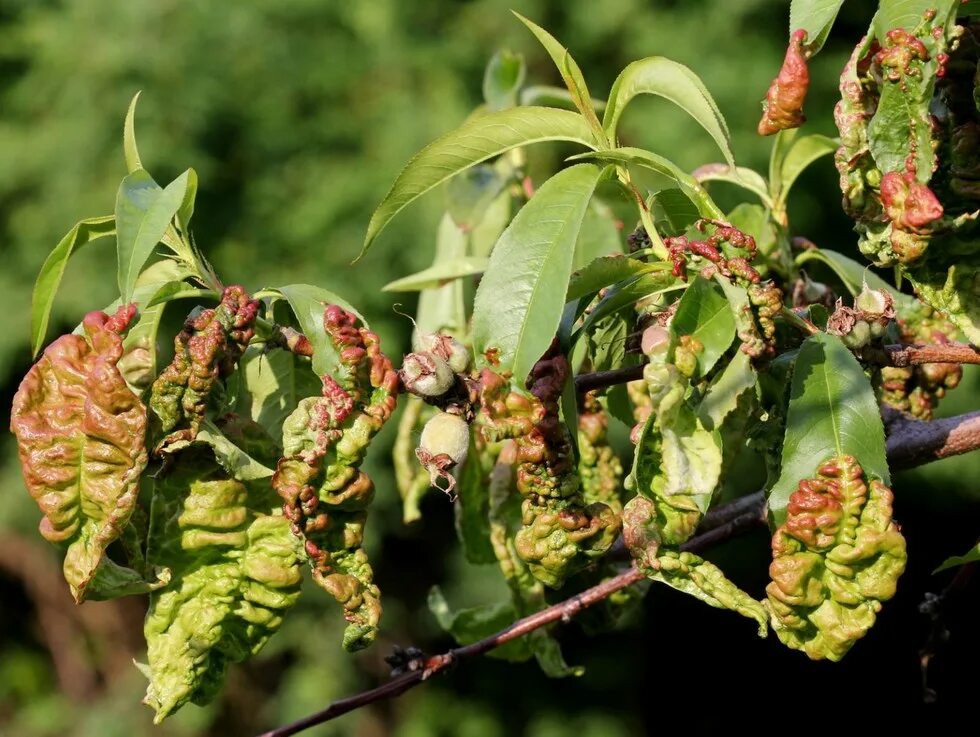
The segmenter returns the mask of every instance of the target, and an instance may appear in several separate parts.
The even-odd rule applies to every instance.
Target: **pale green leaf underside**
[[[680,299],[675,316],[670,325],[672,350],[676,347],[681,336],[691,336],[701,344],[702,349],[697,353],[698,377],[704,377],[730,346],[735,337],[736,329],[734,317],[727,298],[714,283],[697,276]]]
[[[715,430],[720,428],[726,417],[736,409],[739,397],[755,385],[756,374],[746,353],[739,350],[711,384],[697,411],[698,418],[707,430]]]
[[[809,337],[800,349],[794,368],[782,455],[781,473],[769,496],[769,509],[774,527],[785,522],[787,502],[801,480],[814,477],[819,467],[831,458],[844,454],[855,456],[869,478],[890,482],[886,458],[884,431],[873,389],[860,364],[837,337],[822,333]]]
[[[465,169],[511,149],[539,142],[562,140],[592,148],[590,129],[581,115],[567,111],[541,107],[520,107],[473,117],[455,130],[438,139],[414,156],[398,176],[390,190],[374,213],[369,224],[361,255],[365,253],[377,236],[396,214],[418,197]]]
[[[781,160],[778,177],[771,183],[773,199],[778,207],[782,207],[794,183],[806,168],[822,157],[834,153],[840,143],[835,139],[815,134],[795,137],[790,146]]]
[[[475,296],[473,322],[473,345],[479,360],[490,347],[498,349],[499,371],[512,371],[517,382],[522,382],[554,338],[560,321],[573,260],[575,245],[589,201],[601,175],[601,170],[592,164],[580,164],[564,170],[547,181],[517,215],[501,236],[492,252],[489,265]]]
[[[655,56],[634,62],[627,66],[617,78],[610,92],[603,118],[603,126],[610,139],[614,138],[619,119],[629,102],[638,95],[647,94],[663,97],[676,105],[686,112],[711,135],[729,165],[735,166],[727,124],[715,102],[699,77],[688,67],[667,58]]]
[[[913,297],[901,293],[870,269],[869,265],[860,263],[844,255],[834,251],[823,249],[811,249],[802,252],[796,259],[796,264],[801,265],[809,261],[819,261],[830,267],[841,280],[846,288],[854,295],[859,294],[866,282],[871,289],[884,290],[890,293],[898,305],[909,306],[915,301]]]
[[[482,257],[463,257],[452,261],[437,263],[430,267],[414,274],[392,281],[383,287],[382,291],[399,292],[411,292],[440,287],[454,280],[483,273],[487,267],[489,259]]]
[[[124,126],[124,155],[127,168],[127,172],[131,174],[138,170],[143,168],[137,145],[135,133],[135,114],[137,105],[141,92],[139,90],[133,97],[126,114]]]
[[[752,169],[745,167],[735,167],[734,169],[726,164],[717,163],[703,166],[693,172],[693,177],[701,184],[714,181],[726,182],[740,187],[758,196],[765,206],[772,208],[772,201],[769,194],[769,186],[764,177]]]
[[[44,261],[35,283],[32,296],[31,317],[31,342],[33,356],[37,355],[44,343],[53,302],[61,282],[69,259],[74,251],[92,241],[115,234],[115,220],[112,215],[84,220],[76,224],[61,240]]]

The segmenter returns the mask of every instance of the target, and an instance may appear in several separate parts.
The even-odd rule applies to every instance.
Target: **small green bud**
[[[419,352],[406,355],[399,376],[404,387],[408,392],[424,398],[430,398],[442,396],[450,390],[455,382],[455,376],[451,368],[443,358],[428,352]]]
[[[845,345],[852,349],[862,348],[870,342],[872,335],[872,331],[871,324],[863,320],[859,320],[853,326],[850,332],[840,337]]]
[[[416,455],[421,464],[429,472],[431,485],[442,488],[438,482],[441,478],[445,483],[445,490],[451,497],[455,497],[454,490],[456,481],[451,472],[465,462],[469,448],[470,430],[468,423],[457,415],[441,412],[427,422],[422,431],[419,446],[416,450]]]

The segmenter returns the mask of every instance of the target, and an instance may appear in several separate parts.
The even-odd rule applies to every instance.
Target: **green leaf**
[[[736,330],[735,322],[729,302],[718,286],[713,282],[698,276],[692,282],[679,301],[677,311],[670,325],[671,343],[671,356],[682,336],[691,336],[703,345],[703,350],[697,352],[697,377],[704,377],[727,350],[735,338]]]
[[[442,629],[451,634],[460,645],[467,645],[489,636],[505,628],[518,619],[513,604],[504,601],[452,611],[439,586],[434,586],[430,591],[428,598],[428,606]],[[513,662],[523,662],[533,656],[529,644],[529,638],[525,637],[510,642],[488,653],[490,656]]]
[[[638,95],[647,94],[663,97],[676,105],[686,112],[711,135],[729,165],[735,167],[730,135],[726,122],[712,97],[698,76],[686,66],[664,57],[654,56],[631,63],[622,71],[613,84],[603,118],[603,126],[610,139],[614,141],[619,118],[630,101]]]
[[[651,197],[649,205],[654,222],[658,229],[670,235],[681,235],[701,218],[701,214],[696,204],[681,190],[677,188],[668,188],[657,192]]]
[[[819,52],[826,40],[844,0],[792,0],[790,11],[790,34],[801,29],[807,32],[806,47],[811,56]]]
[[[520,106],[538,106],[553,107],[570,110],[577,110],[575,102],[567,89],[561,87],[549,85],[531,85],[520,91]],[[601,112],[605,109],[606,101],[592,97],[591,104],[594,110]]]
[[[311,360],[284,350],[277,350],[266,353],[261,347],[249,347],[240,359],[237,374],[241,383],[236,410],[239,414],[249,417],[264,428],[278,445],[282,445],[282,425],[301,399],[321,394],[321,381],[312,369]]]
[[[582,327],[578,329],[572,337],[570,342],[574,342],[583,334],[587,334],[598,321],[623,309],[634,305],[638,300],[667,292],[685,289],[687,285],[673,277],[669,270],[663,270],[631,277],[609,288],[603,297],[590,313]]]
[[[196,172],[193,168],[188,168],[187,173],[188,179],[183,200],[176,214],[176,220],[182,231],[186,234],[189,228],[189,223],[194,213],[196,197],[198,189],[198,176]]]
[[[574,272],[571,276],[566,296],[566,303],[598,292],[603,288],[623,281],[629,278],[652,272],[662,272],[669,269],[669,266],[661,263],[649,263],[628,257],[606,256],[594,260],[584,267]]]
[[[497,559],[490,541],[489,502],[487,477],[490,470],[483,463],[484,455],[476,446],[471,433],[470,445],[466,461],[459,475],[457,489],[459,497],[456,507],[456,526],[464,554],[468,562],[474,564],[489,564],[496,563]]]
[[[446,192],[447,210],[453,218],[457,225],[466,231],[470,231],[482,218],[490,204],[505,187],[512,176],[512,172],[509,161],[499,160],[507,167],[502,167],[485,164],[480,164],[470,168],[458,175],[447,183]]]
[[[780,210],[784,208],[790,189],[803,171],[811,164],[820,158],[835,152],[839,144],[837,140],[823,135],[795,136],[790,146],[781,159],[776,178],[770,183],[774,205],[774,209]]]
[[[129,301],[136,281],[142,268],[171,223],[184,201],[190,177],[190,170],[186,171],[162,190],[145,170],[140,169],[124,178],[118,193],[116,203],[117,250],[118,260],[118,285],[124,301]]]
[[[780,477],[770,492],[768,504],[774,527],[785,522],[787,502],[801,480],[815,477],[818,468],[833,456],[848,455],[855,457],[868,476],[889,484],[889,474],[885,452],[885,436],[874,391],[860,364],[837,337],[823,333],[808,337],[799,351],[794,370],[783,445]]]
[[[953,556],[948,558],[938,567],[933,572],[934,575],[945,570],[978,561],[980,561],[980,541],[977,544],[963,555],[959,556]]]
[[[557,67],[576,106],[593,131],[595,142],[602,144],[607,143],[603,128],[599,121],[594,108],[591,103],[591,97],[583,73],[566,48],[561,45],[551,34],[522,15],[512,10],[515,16],[529,28],[549,54]]]
[[[711,383],[697,410],[698,418],[707,430],[716,430],[721,427],[726,417],[737,408],[739,397],[746,391],[754,387],[756,382],[756,373],[750,362],[748,354],[739,350],[716,378]]]
[[[481,218],[474,226],[469,234],[470,255],[476,257],[488,257],[499,237],[510,221],[513,203],[511,194],[506,188],[486,207]]]
[[[216,461],[234,478],[241,481],[248,481],[269,478],[273,475],[274,469],[265,466],[231,441],[211,420],[206,418],[203,422],[195,440],[208,444],[212,448]]]
[[[702,166],[695,170],[692,175],[700,184],[713,181],[720,181],[730,183],[743,188],[758,196],[765,206],[772,208],[772,201],[769,195],[769,186],[764,177],[752,169],[745,167],[737,167],[733,168],[726,164],[716,163]]]
[[[383,287],[381,291],[398,292],[412,292],[441,287],[452,281],[466,277],[481,274],[485,271],[489,262],[489,258],[466,257],[438,263],[412,275],[398,279],[389,283]]]
[[[593,199],[589,204],[576,244],[573,268],[580,269],[598,258],[623,253],[623,244],[619,229],[616,224],[614,215],[609,207],[597,199]]]
[[[497,111],[513,107],[517,104],[517,95],[525,79],[526,71],[524,60],[522,54],[515,54],[505,50],[500,50],[492,57],[485,70],[483,82],[483,95],[488,107],[492,111]]]
[[[860,263],[835,251],[823,249],[808,249],[799,254],[795,261],[798,266],[810,261],[819,261],[830,267],[837,275],[853,296],[862,292],[863,284],[867,283],[870,288],[878,290],[884,290],[891,294],[895,301],[897,306],[909,307],[915,302],[915,298],[901,293],[870,269],[869,265]]]
[[[940,24],[947,25],[945,19],[953,19],[962,0],[881,0],[878,10],[873,19],[873,27],[879,42],[883,44],[887,31],[900,28],[910,31],[916,27],[922,20],[925,13],[931,10],[936,11]]]
[[[473,320],[473,341],[475,354],[481,359],[489,348],[497,348],[499,360],[498,371],[512,371],[518,383],[522,382],[554,338],[561,316],[573,263],[574,249],[589,201],[603,172],[597,166],[582,164],[563,170],[544,183],[533,197],[520,211],[494,247],[489,264],[475,296]]]
[[[773,144],[770,154],[768,175],[771,189],[772,183],[780,178],[783,162],[794,141],[799,133],[799,128],[781,129],[774,137]]]
[[[445,332],[459,336],[463,335],[467,328],[466,310],[464,299],[464,283],[459,280],[454,280],[439,287],[420,291],[416,319],[417,331],[421,334],[429,334],[437,332]],[[455,223],[447,212],[439,223],[436,242],[435,264],[456,261],[465,257],[467,247],[467,236]]]
[[[36,357],[44,343],[53,303],[65,271],[69,259],[75,250],[97,239],[115,234],[115,220],[113,216],[105,216],[80,221],[65,235],[44,261],[35,283],[32,296],[31,317],[31,333],[32,355]]]
[[[609,163],[641,166],[673,180],[678,186],[697,206],[703,217],[713,219],[723,219],[722,212],[695,178],[685,172],[669,160],[646,150],[629,147],[621,147],[616,149],[592,152],[570,157],[569,160],[596,159]]]
[[[933,83],[927,82],[920,95],[914,95],[898,84],[886,84],[882,90],[875,113],[868,125],[869,146],[876,165],[883,172],[905,171],[907,159],[911,152],[919,181],[927,181],[932,173],[935,156],[931,140],[931,128],[929,124],[929,101],[932,97]]]
[[[312,363],[313,370],[319,377],[327,374],[334,375],[340,370],[340,355],[333,343],[324,331],[323,322],[324,308],[330,304],[336,304],[357,316],[364,326],[368,325],[359,312],[345,300],[332,292],[322,288],[306,284],[294,284],[280,287],[276,290],[288,301],[299,323],[301,329],[312,344],[314,352]]]
[[[175,280],[158,285],[149,300],[145,301],[146,308],[161,306],[175,300],[189,298],[205,300],[220,300],[220,295],[216,292],[191,285],[179,280]],[[136,291],[134,291],[134,302],[136,295]]]
[[[131,174],[143,168],[137,146],[135,134],[135,114],[136,108],[141,92],[139,90],[132,99],[126,114],[124,125],[124,155],[128,173]]]
[[[371,218],[360,257],[364,255],[377,236],[396,214],[417,198],[448,179],[472,166],[511,149],[540,142],[562,140],[593,148],[591,132],[580,115],[566,111],[542,107],[520,107],[487,114],[470,119],[454,131],[438,139],[413,157],[399,175]]]

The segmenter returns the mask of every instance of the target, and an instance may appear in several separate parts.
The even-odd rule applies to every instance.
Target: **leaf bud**
[[[408,392],[424,398],[438,397],[447,393],[455,383],[455,375],[446,361],[442,358],[432,353],[427,352],[409,353],[405,358],[399,376],[404,387]]]

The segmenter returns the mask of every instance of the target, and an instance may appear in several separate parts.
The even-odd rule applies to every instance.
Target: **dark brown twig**
[[[612,386],[625,383],[643,378],[644,364],[606,371],[583,373],[576,376],[574,380],[576,389],[582,395],[591,390]]]
[[[961,343],[939,343],[935,344],[895,344],[877,348],[871,347],[865,348],[861,355],[864,360],[878,365],[898,367],[935,363],[980,364],[980,352],[975,346]]]

